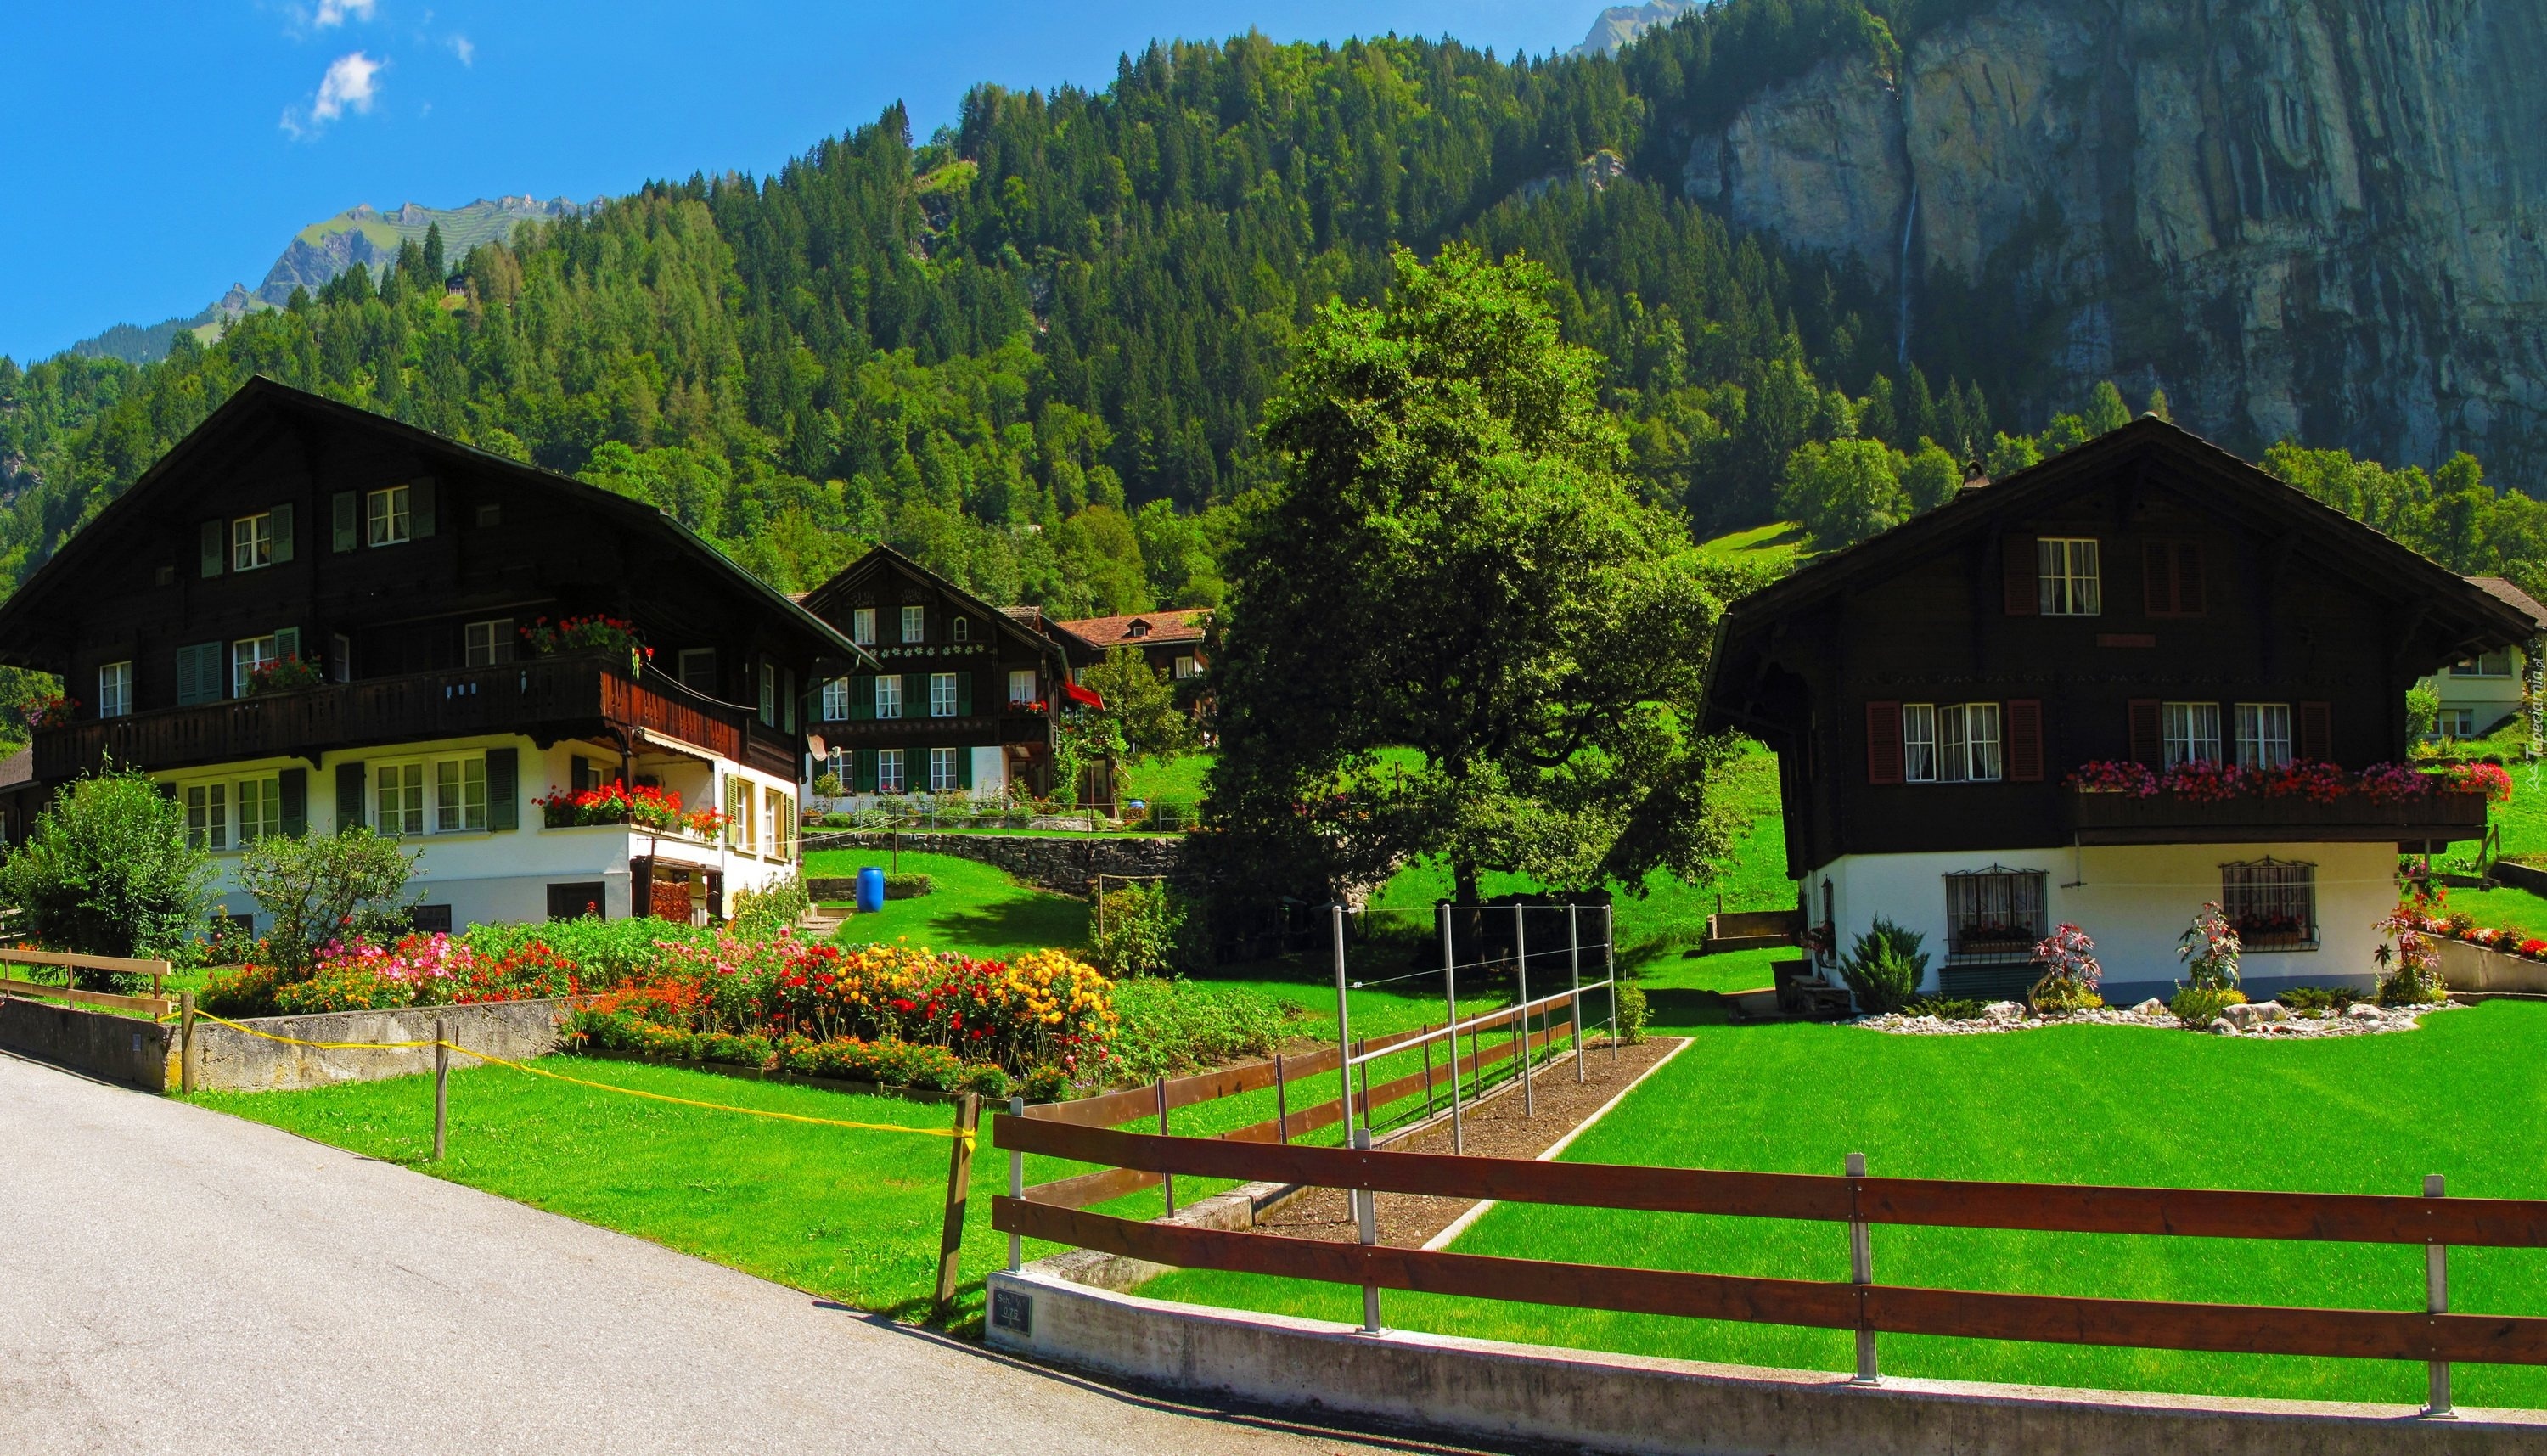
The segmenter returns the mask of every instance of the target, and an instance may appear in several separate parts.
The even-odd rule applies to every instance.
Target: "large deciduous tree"
[[[1235,847],[1299,883],[1377,877],[1405,856],[1440,854],[1453,867],[1457,897],[1473,900],[1481,870],[1514,870],[1554,886],[1636,885],[1656,866],[1699,878],[1724,838],[1702,791],[1730,744],[1697,735],[1702,683],[1723,577],[1696,554],[1680,519],[1641,501],[1625,479],[1625,437],[1598,400],[1599,356],[1560,340],[1542,269],[1451,245],[1429,268],[1401,250],[1382,305],[1330,304],[1319,316],[1265,414],[1265,439],[1285,465],[1281,479],[1253,502],[1241,530],[1224,651],[1214,665],[1223,750],[1209,784],[1213,817]]]

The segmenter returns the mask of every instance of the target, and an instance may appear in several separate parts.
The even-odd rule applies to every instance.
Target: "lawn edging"
[[[2413,1406],[2131,1393],[1890,1377],[1878,1385],[1855,1385],[1843,1374],[1619,1355],[1391,1329],[1373,1336],[1347,1325],[1168,1302],[1073,1282],[1049,1260],[988,1275],[986,1337],[993,1348],[1186,1397],[1361,1416],[1476,1436],[1677,1456],[1729,1451],[1776,1451],[1788,1456],[1845,1456],[1950,1448],[1966,1456],[2029,1456],[2176,1449],[2273,1456],[2479,1456],[2534,1451],[2547,1436],[2547,1412],[2459,1408],[2452,1419],[2418,1419]]]

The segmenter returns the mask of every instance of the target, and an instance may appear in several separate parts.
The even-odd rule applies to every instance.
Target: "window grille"
[[[2035,945],[2047,935],[2045,872],[2017,870],[1994,864],[1985,870],[1946,874],[1950,964],[1991,963],[2030,960]]]
[[[2222,864],[2222,903],[2224,912],[2238,930],[2242,947],[2248,951],[2313,950],[2320,944],[2314,893],[2314,863],[2276,860],[2268,856],[2258,861]]]

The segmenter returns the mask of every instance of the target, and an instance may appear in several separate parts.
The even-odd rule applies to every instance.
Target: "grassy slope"
[[[1879,1174],[2075,1182],[2413,1193],[2424,1172],[2447,1172],[2454,1195],[2547,1197],[2532,1131],[2547,1117],[2547,1083],[2535,1057],[2547,1007],[2500,1002],[2440,1015],[2416,1034],[2268,1045],[2137,1029],[2077,1028],[1983,1038],[1902,1038],[1822,1025],[1690,1026],[1699,1043],[1567,1153],[1572,1160],[1837,1173],[1846,1153],[1863,1150]],[[1878,1277],[1888,1283],[2161,1299],[2414,1310],[2421,1298],[2420,1254],[2404,1248],[1881,1228],[1875,1235]],[[2229,1394],[2415,1402],[2423,1371],[2403,1364],[2000,1343],[1885,1335],[1884,1369],[1905,1375]],[[1819,1279],[1845,1277],[1845,1238],[1840,1227],[1502,1205],[1456,1243],[1458,1251]],[[1403,1327],[1630,1352],[1835,1370],[1851,1363],[1846,1333],[1613,1315],[1390,1294],[1388,1320]],[[1146,1286],[1145,1294],[1340,1320],[1359,1318],[1355,1290],[1185,1271]],[[2462,1310],[2547,1315],[2547,1251],[2454,1250],[2453,1305]],[[2547,1406],[2547,1371],[2462,1365],[2456,1391],[2467,1405]],[[1706,1018],[1690,998],[1656,990],[1657,1020]]]
[[[1808,544],[1804,529],[1797,523],[1777,522],[1716,537],[1701,545],[1702,553],[1738,563],[1766,565],[1782,572],[1792,568]]]
[[[951,950],[994,959],[1047,946],[1077,947],[1086,941],[1089,912],[1084,900],[1034,889],[993,866],[960,857],[905,851],[898,856],[901,872],[929,874],[935,887],[928,896],[887,901],[881,912],[851,917],[841,934],[856,941],[904,941],[934,950]],[[858,850],[821,850],[805,855],[808,877],[853,877],[862,866],[890,867],[896,862],[888,852]]]

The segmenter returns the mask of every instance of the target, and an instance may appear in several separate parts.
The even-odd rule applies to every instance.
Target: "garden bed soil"
[[[1619,1048],[1615,1064],[1605,1043],[1594,1042],[1587,1049],[1584,1084],[1576,1083],[1571,1056],[1551,1061],[1534,1072],[1535,1115],[1524,1116],[1525,1100],[1517,1080],[1500,1085],[1483,1102],[1462,1104],[1463,1144],[1467,1156],[1528,1159],[1537,1157],[1585,1124],[1633,1080],[1684,1044],[1683,1037],[1656,1037]],[[1350,1242],[1360,1239],[1345,1191],[1313,1188],[1290,1198],[1257,1220],[1258,1230],[1281,1236]],[[1468,1211],[1474,1199],[1381,1193],[1376,1200],[1381,1244],[1418,1249]],[[1453,1152],[1452,1129],[1447,1117],[1400,1140],[1383,1143],[1390,1151],[1447,1154]]]

